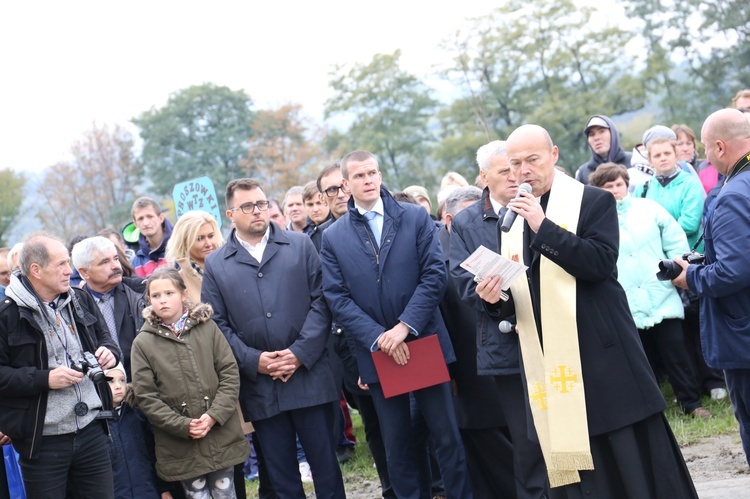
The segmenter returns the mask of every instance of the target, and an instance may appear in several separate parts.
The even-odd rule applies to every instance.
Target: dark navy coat
[[[457,290],[462,300],[469,304],[475,312],[476,330],[477,372],[481,375],[506,375],[519,373],[519,346],[518,335],[500,333],[497,320],[493,319],[486,311],[481,300],[476,293],[476,283],[473,279],[474,275],[459,266],[481,245],[498,253],[498,215],[494,210],[489,197],[489,189],[485,187],[481,199],[464,209],[455,216],[451,224],[450,271]]]
[[[750,261],[748,257],[748,239],[750,232],[750,172],[743,172],[732,178],[720,191],[714,203],[705,228],[705,265],[690,265],[686,277],[690,289],[700,297],[701,341],[706,362],[711,367],[723,369],[750,369]]]
[[[117,418],[110,421],[109,425],[111,437],[108,442],[112,464],[116,499],[157,499],[161,496],[157,488],[157,479],[155,468],[154,438],[148,421],[141,411],[123,402]]]
[[[308,235],[280,230],[275,224],[270,223],[269,239],[260,264],[238,243],[233,230],[224,246],[213,252],[206,260],[202,288],[202,301],[211,305],[215,312],[213,318],[228,340],[238,363],[241,378],[240,404],[246,419],[252,421],[266,419],[285,411],[314,406],[339,399],[327,355],[326,345],[330,331],[331,317],[321,290],[321,267],[319,257]],[[303,365],[285,382],[258,373],[259,357],[262,352],[291,349]]]
[[[353,197],[349,201],[349,212],[334,223],[324,232],[321,254],[323,265],[323,289],[336,323],[342,325],[346,334],[353,334],[355,353],[363,383],[378,382],[371,356],[371,347],[382,333],[403,322],[415,330],[419,338],[437,333],[447,363],[454,362],[455,356],[438,305],[443,297],[447,283],[447,272],[434,221],[421,206],[397,203],[386,190],[381,188],[381,197],[384,207],[384,217],[380,248],[374,245],[372,232],[363,217],[355,208]],[[410,333],[406,341],[417,338]]]

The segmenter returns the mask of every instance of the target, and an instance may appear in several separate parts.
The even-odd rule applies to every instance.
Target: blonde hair
[[[174,264],[177,260],[190,258],[190,249],[197,239],[199,230],[206,223],[210,224],[214,232],[218,247],[224,244],[224,240],[222,236],[217,223],[212,215],[203,211],[195,210],[184,213],[177,222],[174,227],[166,248],[166,259],[170,264]]]
[[[675,141],[669,138],[665,137],[658,137],[649,141],[647,148],[648,154],[648,159],[650,160],[651,149],[653,145],[660,144],[670,144],[676,155],[676,145]]]
[[[459,187],[464,187],[469,185],[467,180],[460,174],[453,171],[449,171],[444,175],[442,179],[439,191],[444,190],[447,186],[451,185],[455,185]]]

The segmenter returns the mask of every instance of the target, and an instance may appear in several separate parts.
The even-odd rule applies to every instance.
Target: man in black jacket
[[[128,380],[130,380],[130,352],[133,341],[144,321],[142,314],[145,304],[143,295],[133,290],[123,282],[122,269],[114,243],[106,238],[98,236],[82,240],[74,246],[72,253],[73,264],[85,281],[84,289],[92,295],[107,324],[108,330],[122,352],[122,361]]]
[[[559,154],[547,131],[536,125],[522,125],[507,138],[507,153],[513,177],[520,183],[531,184],[532,193],[521,193],[507,205],[518,217],[508,233],[502,235],[501,254],[528,267],[525,275],[510,283],[512,301],[501,302],[499,292],[502,283],[499,278],[486,279],[477,285],[477,293],[486,303],[486,307],[499,309],[499,316],[515,314],[521,348],[523,378],[537,434],[544,453],[551,488],[550,498],[589,497],[617,497],[688,498],[697,496],[682,455],[662,411],[666,405],[644,353],[623,290],[617,280],[619,229],[615,199],[607,192],[578,183],[554,168]]]
[[[53,236],[38,233],[28,240],[20,257],[20,273],[13,275],[0,309],[0,429],[12,439],[14,447],[18,451],[27,495],[36,498],[52,498],[65,497],[67,489],[74,497],[113,497],[113,479],[104,426],[96,419],[102,404],[97,387],[90,377],[73,368],[88,364],[90,374],[100,366],[104,369],[114,366],[119,360],[119,349],[110,337],[103,318],[88,293],[76,293],[69,286],[71,271],[66,245]]]
[[[542,453],[538,443],[530,438],[527,426],[528,415],[528,404],[524,395],[519,364],[519,351],[518,336],[514,333],[501,333],[498,328],[499,321],[489,315],[477,291],[477,285],[472,274],[459,265],[481,245],[499,253],[499,233],[498,224],[505,212],[505,207],[518,191],[516,180],[511,176],[505,141],[492,141],[477,150],[477,161],[480,171],[480,175],[487,185],[480,200],[463,210],[452,219],[450,243],[450,268],[453,281],[462,300],[474,310],[475,324],[474,338],[476,343],[476,374],[489,377],[495,384],[494,390],[486,393],[488,405],[495,406],[502,416],[498,420],[498,425],[507,426],[513,446],[515,489],[518,498],[535,499],[546,497],[547,481]],[[485,452],[492,443],[488,438],[480,452]]]

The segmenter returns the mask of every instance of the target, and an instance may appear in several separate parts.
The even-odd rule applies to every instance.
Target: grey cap
[[[677,141],[677,137],[674,131],[667,127],[662,125],[655,125],[644,132],[642,142],[645,147],[648,148],[649,142],[657,138],[666,138],[673,141]]]
[[[608,123],[604,119],[599,116],[592,116],[588,121],[584,130],[584,133],[587,137],[590,129],[595,126],[609,129],[610,127]]]

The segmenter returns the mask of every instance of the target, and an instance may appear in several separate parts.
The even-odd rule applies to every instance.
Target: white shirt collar
[[[493,211],[497,214],[499,213],[500,209],[504,207],[504,206],[494,199],[491,195],[491,194],[487,197],[489,197]]]
[[[235,236],[240,245],[245,249],[260,263],[262,259],[263,254],[268,242],[269,238],[270,228],[270,224],[261,240],[254,246],[240,238],[239,233],[235,230]]]
[[[363,215],[368,211],[372,211],[379,214],[379,215],[384,216],[384,207],[382,199],[379,196],[374,206],[369,210],[363,208],[355,203],[355,207],[360,214]]]

